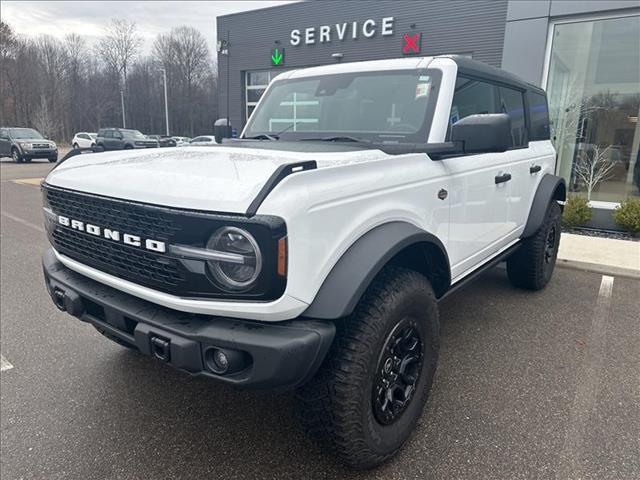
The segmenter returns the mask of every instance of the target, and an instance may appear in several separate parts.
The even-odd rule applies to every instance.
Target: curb
[[[603,264],[584,262],[559,258],[558,257],[556,265],[563,268],[578,270],[610,275],[630,278],[635,279],[640,279],[640,270],[631,268],[627,268]]]

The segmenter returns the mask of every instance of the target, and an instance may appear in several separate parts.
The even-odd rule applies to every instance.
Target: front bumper
[[[314,374],[324,359],[335,335],[335,325],[330,321],[296,320],[274,323],[258,322],[180,312],[145,301],[99,283],[70,270],[58,261],[50,248],[42,259],[47,289],[57,307],[86,322],[124,343],[190,374],[207,376],[235,386],[259,389],[290,389],[302,384]],[[214,359],[218,351],[224,352],[229,362],[229,370],[223,374]]]
[[[58,149],[29,149],[21,147],[22,155],[29,158],[51,158],[56,157],[57,159],[58,153]]]

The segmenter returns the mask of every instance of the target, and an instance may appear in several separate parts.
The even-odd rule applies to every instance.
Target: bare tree
[[[7,119],[11,116],[15,123],[17,114],[15,103],[16,92],[15,89],[15,76],[9,74],[15,71],[15,58],[19,43],[10,25],[0,20],[0,97],[2,100],[0,103],[0,124],[9,124]]]
[[[97,46],[97,51],[99,55],[108,67],[119,73],[122,77],[126,86],[127,72],[133,62],[138,55],[142,43],[142,39],[137,31],[135,22],[129,22],[125,20],[117,19],[112,19],[110,23],[106,28],[106,33],[105,37],[101,39]]]
[[[47,100],[44,94],[41,96],[40,105],[34,114],[33,125],[37,130],[47,138],[54,138],[56,128],[56,124],[49,108]]]
[[[611,145],[602,150],[596,144],[589,148],[581,149],[576,158],[574,169],[576,177],[583,182],[587,190],[587,200],[591,200],[592,193],[597,184],[611,177],[617,162],[617,160],[613,158]]]
[[[186,109],[186,115],[188,119],[190,136],[194,134],[194,94],[196,89],[211,71],[211,62],[210,55],[204,35],[193,27],[181,26],[171,30],[168,34],[158,36],[154,44],[153,51],[154,58],[163,66],[172,82],[177,84],[183,92],[185,97],[183,104]]]

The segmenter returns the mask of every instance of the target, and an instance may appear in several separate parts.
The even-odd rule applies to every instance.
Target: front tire
[[[23,156],[21,154],[17,148],[13,148],[11,152],[13,161],[16,163],[22,163],[24,160]]]
[[[336,339],[317,375],[298,390],[299,418],[303,428],[309,436],[331,450],[347,465],[360,469],[372,468],[386,461],[400,449],[410,436],[421,414],[429,393],[436,367],[439,342],[439,328],[437,304],[433,290],[425,277],[413,271],[391,267],[385,269],[370,286],[350,317],[338,321]]]
[[[552,276],[556,262],[561,232],[561,210],[559,204],[553,200],[547,211],[542,226],[533,236],[524,240],[520,248],[507,259],[507,271],[510,282],[517,287],[532,290],[540,290],[546,286]]]
[[[73,149],[77,149],[76,150],[80,148],[78,144],[76,143],[73,144]]]

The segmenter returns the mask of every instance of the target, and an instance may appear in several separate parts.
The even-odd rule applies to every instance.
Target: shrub
[[[585,224],[591,219],[592,215],[591,209],[586,198],[581,196],[573,195],[568,197],[565,203],[562,217],[562,221],[565,226],[574,227]]]
[[[622,202],[614,211],[613,215],[615,222],[622,226],[628,231],[635,235],[640,235],[640,197],[630,197]]]

